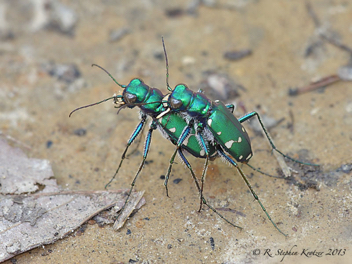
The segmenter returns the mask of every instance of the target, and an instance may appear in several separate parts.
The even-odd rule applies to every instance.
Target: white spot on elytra
[[[176,128],[174,127],[172,128],[170,128],[169,131],[173,133],[177,132],[176,131]]]
[[[189,141],[189,138],[192,136],[189,136],[184,140],[183,145],[187,146]]]
[[[220,131],[216,133],[218,134],[216,135],[219,135],[220,136],[222,132]]]
[[[209,126],[210,127],[211,127],[212,121],[212,119],[208,119],[207,122]]]
[[[249,160],[251,158],[252,154],[249,154],[246,159],[247,160]]]
[[[240,137],[239,137],[237,142],[239,143],[242,142],[242,138]]]
[[[242,160],[243,156],[241,155],[239,158],[239,160]]]
[[[229,149],[230,149],[232,145],[235,141],[233,140],[229,140],[229,141],[225,143],[225,146]]]
[[[245,132],[246,132],[243,126],[242,127],[242,131]]]
[[[205,155],[205,151],[202,149],[200,152],[200,156],[204,156]]]

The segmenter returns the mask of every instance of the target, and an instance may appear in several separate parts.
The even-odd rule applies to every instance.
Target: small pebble
[[[178,179],[174,179],[173,182],[175,184],[177,184],[183,180],[180,178],[176,178]]]
[[[214,238],[212,237],[210,237],[210,244],[213,251],[215,249],[215,245]]]
[[[47,1],[45,0],[37,0],[31,2],[35,5],[33,9],[34,11],[31,26],[31,30],[36,31],[43,29],[50,29],[70,36],[74,36],[74,31],[78,21],[78,15],[74,10],[67,6],[56,0]]]
[[[53,141],[49,140],[46,142],[46,147],[49,148],[53,145]]]
[[[344,173],[350,173],[352,170],[352,163],[350,164],[345,164],[341,166],[338,170],[340,170]]]
[[[352,65],[345,65],[347,66],[343,66],[338,69],[338,75],[342,80],[347,81],[352,81]]]
[[[109,38],[110,42],[115,42],[121,40],[124,36],[128,35],[131,31],[129,28],[125,27],[125,28],[118,29],[116,30],[112,30],[110,33],[110,34]]]
[[[57,64],[53,62],[49,62],[42,65],[43,70],[49,74],[51,76],[55,77],[60,81],[69,84],[73,83],[75,80],[81,77],[81,74],[78,68],[75,64]]]
[[[183,58],[182,56],[181,62],[182,60],[182,64],[183,66],[187,66],[190,65],[195,64],[196,60],[194,57],[188,56],[184,56]]]
[[[160,61],[163,61],[164,59],[164,53],[161,51],[156,51],[156,53],[155,51],[153,55],[154,57],[154,58]]]
[[[80,136],[85,136],[86,134],[86,129],[80,128],[78,130],[77,128],[74,132],[75,135]]]
[[[239,90],[246,90],[242,85],[235,82],[225,74],[215,72],[210,70],[203,72],[203,79],[199,85],[199,89],[204,91],[207,96],[216,100],[227,101],[236,97],[239,96]]]
[[[166,15],[167,16],[173,18],[182,16],[184,13],[184,11],[180,8],[172,8],[174,9],[170,9],[165,11]]]
[[[223,56],[224,56],[225,59],[233,61],[239,60],[243,58],[252,54],[252,51],[249,49],[245,49],[247,50],[230,51],[225,52]]]

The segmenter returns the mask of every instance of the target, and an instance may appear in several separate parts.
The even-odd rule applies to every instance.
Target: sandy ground
[[[165,38],[170,67],[170,86],[185,82],[194,90],[198,89],[207,71],[213,71],[244,87],[238,90],[240,96],[224,101],[238,105],[234,114],[241,116],[246,111],[256,110],[276,120],[285,119],[270,132],[278,148],[296,158],[303,158],[322,165],[321,170],[306,175],[304,167],[296,167],[295,181],[270,178],[243,167],[255,191],[279,228],[289,235],[286,239],[273,227],[235,170],[219,160],[211,162],[208,172],[204,194],[213,206],[225,209],[220,212],[231,221],[242,227],[242,231],[229,225],[205,208],[198,214],[198,194],[189,173],[179,161],[174,167],[169,186],[170,198],[166,197],[161,176],[165,174],[174,147],[158,133],[154,133],[147,164],[136,184],[136,190],[145,190],[146,205],[132,217],[121,231],[115,233],[110,225],[103,228],[90,224],[84,233],[72,235],[51,245],[47,245],[16,257],[6,263],[129,263],[279,263],[283,257],[277,254],[281,250],[299,254],[284,257],[284,263],[351,263],[352,254],[351,195],[351,172],[344,173],[337,169],[351,162],[352,120],[352,91],[350,82],[339,82],[323,89],[293,97],[288,96],[288,88],[303,86],[314,80],[335,74],[340,66],[347,65],[349,53],[319,39],[318,32],[304,1],[260,0],[214,1],[218,6],[201,5],[194,11],[186,12],[192,1],[179,1],[173,3],[165,1],[78,1],[62,0],[61,4],[73,11],[77,19],[74,29],[62,30],[32,6],[43,1],[3,1],[0,10],[5,10],[7,25],[1,22],[3,35],[0,44],[0,130],[28,146],[12,143],[21,148],[31,157],[51,160],[57,182],[64,188],[72,190],[101,190],[115,171],[127,141],[138,121],[138,109],[125,109],[117,115],[111,102],[80,111],[68,118],[69,112],[77,107],[107,98],[120,89],[100,69],[90,67],[93,62],[107,69],[121,84],[126,84],[134,77],[142,78],[150,86],[157,87],[166,93],[164,60],[162,56],[161,35]],[[352,43],[352,5],[346,1],[321,1],[313,1],[312,7],[320,23],[320,28],[347,45]],[[264,138],[257,135],[247,125],[255,154],[251,161],[252,165],[272,174],[277,174],[278,164],[272,156]],[[138,150],[126,160],[118,177],[112,184],[113,189],[128,188],[141,160],[142,143]],[[76,66],[81,75],[74,74],[65,81],[49,73],[48,68],[63,64]],[[230,61],[224,58],[224,52],[250,49],[253,54],[238,61]],[[188,157],[197,175],[201,174],[204,161]],[[127,28],[127,34],[112,42],[110,32]],[[84,129],[87,133],[80,136],[76,129]]]

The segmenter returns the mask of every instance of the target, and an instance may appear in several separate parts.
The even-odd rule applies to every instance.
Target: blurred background
[[[351,84],[352,2],[340,0],[295,1],[277,0],[195,0],[167,1],[155,0],[133,1],[94,0],[86,1],[58,0],[0,0],[0,128],[2,137],[15,139],[8,142],[22,149],[31,157],[50,160],[54,170],[54,176],[62,188],[72,190],[102,190],[115,171],[130,135],[138,122],[138,109],[124,109],[117,115],[111,102],[79,111],[69,118],[68,114],[77,107],[102,100],[121,90],[103,71],[90,65],[96,63],[108,70],[119,83],[124,84],[137,77],[167,93],[165,80],[166,70],[161,38],[164,37],[169,62],[170,86],[185,82],[194,91],[202,89],[210,99],[236,104],[235,116],[239,116],[254,110],[262,114],[278,149],[295,158],[323,165],[319,170],[293,165],[298,172],[289,179],[274,179],[243,168],[256,192],[273,219],[289,237],[284,237],[273,227],[235,170],[219,160],[212,161],[208,171],[204,193],[210,203],[230,220],[242,227],[241,231],[230,226],[206,208],[198,213],[198,193],[187,170],[178,159],[170,179],[169,198],[165,194],[163,180],[174,146],[158,133],[154,133],[147,163],[136,185],[136,190],[145,190],[146,205],[133,216],[122,230],[116,232],[109,226],[89,225],[81,235],[76,233],[53,244],[36,249],[12,259],[8,263],[250,263],[277,263],[282,257],[262,255],[264,251],[290,250],[295,244],[299,253],[306,248],[329,253],[329,249],[348,249],[345,256],[324,255],[320,257],[286,256],[285,263],[347,263],[351,256],[351,188],[352,95]],[[273,175],[280,174],[277,162],[253,121],[246,125],[251,138],[254,152],[251,164]],[[142,159],[143,143],[138,150],[126,160],[118,177],[112,184],[113,189],[128,189]],[[201,175],[204,161],[188,156],[197,175]]]

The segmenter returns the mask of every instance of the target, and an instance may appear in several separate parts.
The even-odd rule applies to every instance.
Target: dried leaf
[[[145,191],[140,191],[142,192],[137,193],[133,199],[130,198],[126,206],[121,214],[115,222],[113,227],[115,231],[116,231],[123,227],[124,224],[133,211],[141,206],[140,204],[142,203],[142,205],[144,204],[142,199],[144,192]],[[117,207],[120,205],[116,205],[114,208],[114,209],[118,209],[117,211],[121,210],[122,207]]]
[[[27,196],[10,195],[4,196],[0,196],[0,241],[2,241],[0,248],[0,262],[31,249],[45,244],[49,244],[68,235],[85,222],[100,212],[112,207],[117,203],[122,207],[126,197],[127,190],[118,190],[116,191],[106,191],[43,193]],[[131,195],[131,204],[137,205],[140,201],[144,204],[144,199],[140,200],[144,192],[138,192]],[[123,213],[124,223],[130,214]],[[133,212],[134,207],[129,213]]]
[[[0,138],[0,193],[5,194],[15,194],[30,193],[39,190],[39,185],[45,186],[43,192],[56,192],[59,190],[55,179],[50,179],[53,175],[49,160],[31,159],[27,158],[21,149],[17,148],[13,148],[7,144],[6,140]]]
[[[60,191],[55,179],[49,179],[53,174],[49,162],[44,160],[34,159],[28,159],[21,150],[12,148],[4,141],[0,141],[0,169],[2,193],[13,193],[32,192],[39,189],[38,184],[44,185],[44,190],[35,194],[17,195],[0,195],[0,262],[4,261],[26,251],[45,244],[49,244],[70,234],[82,224],[101,212],[116,205],[116,210],[120,210],[125,202],[127,190],[103,191]],[[121,227],[133,210],[140,208],[145,202],[143,191],[132,193],[125,212],[123,212],[119,218]],[[48,190],[55,190],[55,192],[48,192]],[[23,182],[27,184],[20,184]]]

